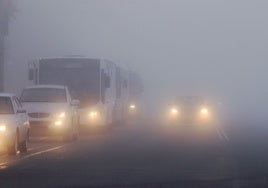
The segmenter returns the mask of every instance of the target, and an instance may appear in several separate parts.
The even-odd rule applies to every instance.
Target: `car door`
[[[15,114],[15,117],[17,124],[16,126],[18,127],[15,127],[19,129],[20,136],[19,134],[19,139],[20,139],[21,139],[21,135],[22,137],[21,132],[21,124],[22,126],[21,114],[18,113],[18,108],[19,110],[18,104],[16,102],[15,97],[13,97],[11,98]],[[20,141],[21,141],[21,140],[18,140]]]
[[[25,134],[27,134],[29,129],[29,123],[28,116],[26,111],[27,110],[23,109],[22,105],[20,101],[17,97],[15,97],[20,110],[26,110],[25,111],[24,113],[21,113],[22,122],[23,132]]]
[[[71,117],[74,128],[74,131],[77,132],[78,130],[78,118],[77,111],[77,107],[73,106],[72,103],[72,96],[71,96],[69,91],[67,87],[66,90],[66,95],[68,103],[68,107],[70,108]]]
[[[27,129],[27,124],[26,113],[18,113],[18,109],[20,111],[22,110],[22,106],[19,101],[17,97],[14,96],[13,99],[15,106],[16,112],[15,110],[16,114],[18,123],[19,132],[20,134],[19,136],[20,142],[24,141],[25,137],[26,137]]]

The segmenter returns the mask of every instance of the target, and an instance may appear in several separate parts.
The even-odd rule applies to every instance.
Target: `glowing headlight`
[[[2,124],[1,126],[0,124],[0,132],[5,132],[6,130],[6,126]]]
[[[172,108],[170,111],[171,114],[178,114],[178,110],[176,108]]]
[[[94,111],[90,112],[89,116],[92,118],[96,118],[97,117],[99,113],[97,111]]]
[[[55,121],[55,125],[58,126],[60,126],[64,123],[60,120],[56,120],[58,121]]]
[[[133,104],[132,104],[128,107],[131,109],[136,109],[136,106]]]
[[[65,112],[62,112],[58,114],[57,117],[61,119],[65,118],[66,115]]]
[[[202,108],[200,112],[203,114],[208,114],[208,109],[206,108]]]

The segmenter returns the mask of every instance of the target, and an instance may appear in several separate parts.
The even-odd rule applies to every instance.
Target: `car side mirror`
[[[81,101],[75,99],[71,101],[71,105],[74,106],[79,106],[80,102]]]
[[[24,109],[19,109],[18,108],[17,113],[25,113],[28,112]]]

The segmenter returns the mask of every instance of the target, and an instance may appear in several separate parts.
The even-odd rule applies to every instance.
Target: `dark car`
[[[208,124],[212,123],[213,119],[215,118],[213,112],[212,107],[203,97],[195,96],[184,96],[180,97],[177,97],[169,108],[168,115],[169,121],[172,123],[188,125],[204,124]]]

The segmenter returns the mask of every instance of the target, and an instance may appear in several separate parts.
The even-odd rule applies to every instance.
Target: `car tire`
[[[75,141],[79,139],[80,128],[79,127],[79,122],[78,117],[76,123],[74,120],[73,123],[74,130],[73,137],[74,142]]]
[[[13,143],[8,147],[7,151],[8,155],[16,155],[18,151],[19,144],[18,143],[18,134],[17,132],[14,138]]]
[[[28,132],[25,139],[26,140],[22,142],[20,146],[20,152],[25,153],[27,152],[28,148],[29,134]]]
[[[73,141],[74,137],[73,131],[71,130],[70,130],[62,136],[62,140],[65,142],[69,142]]]
[[[79,139],[79,133],[77,132],[73,134],[73,140],[76,141]]]
[[[72,142],[73,140],[73,139],[72,135],[71,135],[67,134],[69,135],[64,135],[63,137],[63,141],[66,142]]]

